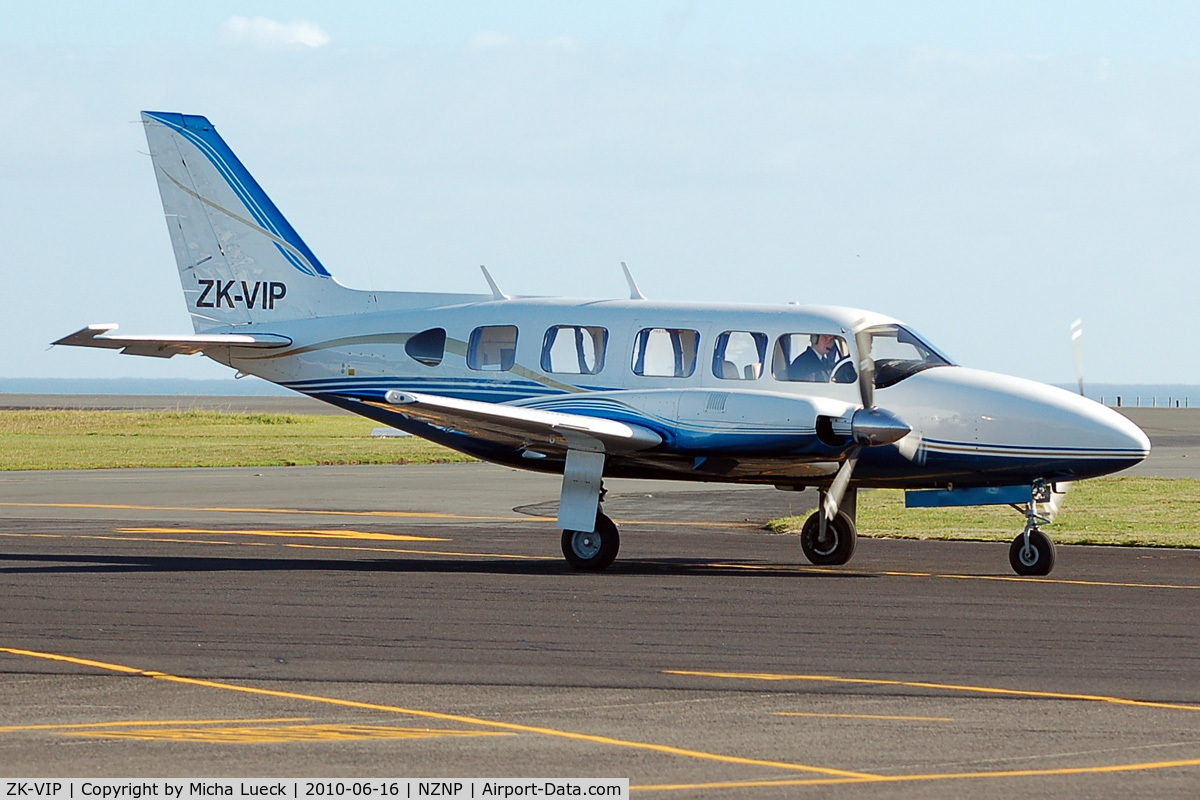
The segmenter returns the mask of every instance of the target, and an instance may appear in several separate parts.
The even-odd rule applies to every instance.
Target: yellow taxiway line
[[[60,534],[38,533],[17,533],[0,531],[0,537],[58,539],[62,538],[110,541],[175,543],[210,546],[268,547],[378,553],[397,555],[425,555],[515,560],[560,561],[561,557],[549,556],[483,552],[433,550],[393,547],[374,547],[343,544],[334,545],[294,542],[249,542],[208,539],[190,539],[165,537],[161,535]],[[229,531],[212,530],[208,533],[225,533]],[[167,529],[162,531],[185,532],[178,529]],[[432,539],[429,541],[451,541],[448,539]],[[47,562],[55,559],[51,556],[46,556]],[[255,532],[243,531],[247,534]]]
[[[973,780],[1090,775],[1137,772],[1194,767],[1200,766],[1200,758],[1169,761],[1147,762],[1098,766],[946,773],[935,773],[904,775],[876,775],[860,778],[816,778],[674,784],[645,785],[631,786],[630,790],[649,791],[672,791],[710,789],[762,788],[788,786],[820,786],[887,783],[912,783],[960,780]]]
[[[946,722],[953,722],[954,718],[944,717],[865,714],[831,713],[806,712],[773,712],[773,716],[788,717],[875,720],[886,721]]]
[[[61,534],[0,531],[0,537],[19,538],[61,538],[222,545],[262,545],[266,543],[246,543],[229,541],[162,538],[170,534],[229,535],[293,538],[299,537],[328,539],[421,542],[453,541],[449,538],[328,529],[212,529],[130,526],[113,529],[122,536],[91,534]],[[702,564],[705,568],[793,574],[840,575],[850,577],[898,577],[1005,582],[1091,587],[1190,590],[1200,590],[1200,585],[1099,581],[1031,577],[900,571],[861,571],[836,568],[781,564],[758,564],[721,561]],[[557,561],[559,557],[477,552],[287,543],[285,547],[442,556]],[[262,509],[187,509],[179,507],[105,506],[91,505],[87,508],[132,508],[148,510],[167,510],[222,511],[252,513]],[[414,512],[361,512],[289,511],[277,508],[269,513],[406,515],[433,516]],[[513,518],[468,517],[457,515],[437,515],[449,519],[513,521]],[[662,522],[667,525],[715,528],[720,524],[684,522]],[[622,524],[654,525],[658,522],[622,520]],[[49,505],[53,504],[0,503],[0,506]],[[535,521],[552,521],[552,518],[528,517]],[[65,504],[69,507],[82,507],[77,504]]]
[[[397,714],[519,733],[528,733],[732,764],[775,768],[795,772],[809,773],[808,777],[719,782],[639,785],[629,788],[640,791],[694,791],[708,789],[760,788],[786,786],[846,785],[880,783],[905,783],[1108,774],[1183,768],[1200,766],[1200,758],[1080,767],[889,775],[841,770],[794,763],[748,758],[502,721],[337,698],[267,689],[173,675],[151,670],[52,653],[0,647],[0,653],[61,662],[181,684],[283,699],[305,701],[342,707]],[[1039,692],[946,684],[824,676],[741,673],[716,673],[667,670],[666,674],[770,680],[804,680],[933,688],[1045,698],[1094,700],[1142,706],[1196,710],[1200,707],[1152,703],[1093,695]]]
[[[213,529],[191,528],[149,527],[120,527],[115,529],[117,533],[126,534],[206,534],[275,537],[386,541],[409,542],[442,542],[451,540],[444,537],[431,537],[339,529]]]
[[[29,725],[0,726],[0,733],[6,733],[28,731],[61,731],[121,727],[141,727],[183,725],[216,725],[236,723],[243,724],[269,724],[310,722],[312,718],[304,717],[285,717],[279,718],[230,719],[202,720],[177,720],[117,721],[90,723],[49,724]]]
[[[904,577],[937,579],[970,580],[1093,587],[1192,590],[1200,590],[1200,585],[1118,582],[1075,579],[1057,579],[1045,577],[1032,577],[923,572],[899,571],[862,571],[839,568],[760,564],[742,564],[730,562],[709,563],[712,568],[738,569],[750,571],[779,572],[802,574],[839,575],[850,577]]]
[[[157,506],[129,504],[9,502],[0,502],[0,507],[26,508],[183,512],[235,514],[270,514],[412,519],[443,519],[447,520],[509,522],[519,521],[556,522],[556,517],[515,514],[510,516],[467,515],[454,513],[387,510],[342,510],[289,508]],[[618,519],[614,521],[624,525],[676,527],[717,528],[735,528],[758,527],[747,523]]]
[[[303,509],[243,507],[222,507],[158,506],[126,504],[0,502],[0,507],[65,509],[155,511],[244,514],[275,514],[418,519],[452,519],[476,521],[511,521],[522,517],[478,516],[433,512],[382,510],[358,511],[346,510]],[[527,517],[536,520],[550,520],[550,517]]]
[[[715,672],[701,671],[663,670],[664,674],[694,677],[772,682],[779,681],[816,682],[929,689],[955,692],[987,694],[1044,699],[1097,702],[1148,708],[1191,711],[1200,711],[1200,706],[1139,700],[1111,696],[1014,689],[900,680],[853,678],[840,676],[791,674]]]
[[[398,714],[520,733],[528,733],[718,762],[761,767],[855,779],[876,777],[870,774],[787,762],[748,758],[650,743],[446,713],[314,695],[266,689],[172,675],[156,671],[58,654],[5,647],[0,647],[0,653],[67,663],[131,675],[136,675],[169,682],[282,699],[297,700],[372,711]]]

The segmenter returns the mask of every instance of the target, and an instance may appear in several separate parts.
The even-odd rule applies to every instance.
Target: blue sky
[[[263,17],[285,22],[299,18],[315,22],[330,34],[332,43],[345,47],[456,47],[482,30],[502,31],[516,38],[542,40],[568,35],[590,42],[683,52],[712,52],[751,58],[793,55],[799,53],[832,55],[874,48],[907,48],[917,45],[972,50],[995,48],[1030,54],[1098,53],[1113,56],[1134,55],[1157,58],[1190,57],[1196,55],[1200,5],[1188,2],[1131,3],[1114,1],[969,3],[957,2],[765,2],[639,1],[548,2],[539,0],[459,2],[233,2],[218,0],[202,3],[122,2],[88,3],[47,0],[37,3],[5,2],[1,39],[6,45],[67,46],[102,52],[155,42],[202,46],[212,43],[214,31],[231,16]]]
[[[620,260],[628,261],[645,293],[657,299],[820,302],[869,308],[905,319],[964,364],[1052,382],[1073,381],[1068,325],[1083,317],[1088,378],[1096,382],[1199,382],[1189,353],[1175,347],[1194,316],[1200,243],[1200,4],[1184,3],[813,3],[259,3],[215,1],[202,4],[3,2],[0,30],[0,183],[5,193],[2,310],[11,336],[0,358],[0,391],[5,377],[222,377],[231,371],[199,358],[149,360],[45,345],[89,322],[119,322],[131,334],[190,331],[137,115],[142,108],[208,115],[331,272],[359,288],[484,291],[480,262],[512,293],[621,296]]]

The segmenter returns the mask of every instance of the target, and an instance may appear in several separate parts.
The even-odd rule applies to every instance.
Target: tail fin
[[[142,115],[186,302],[197,334],[218,327],[350,312],[365,303],[362,294],[338,285],[204,116],[144,111]]]

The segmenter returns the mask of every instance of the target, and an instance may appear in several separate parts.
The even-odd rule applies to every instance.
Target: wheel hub
[[[600,552],[600,537],[593,532],[576,532],[572,538],[572,549],[580,558],[587,559],[593,558]]]
[[[813,550],[820,555],[828,555],[832,553],[837,549],[838,541],[837,535],[831,529],[827,529],[824,540],[819,535],[814,538]]]

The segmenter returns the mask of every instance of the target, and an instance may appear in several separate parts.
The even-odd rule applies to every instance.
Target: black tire
[[[847,564],[855,552],[857,533],[853,521],[844,513],[839,511],[827,525],[825,542],[818,542],[819,528],[819,512],[813,513],[806,521],[801,532],[801,545],[804,555],[812,564],[820,566],[835,566]]]
[[[602,512],[598,512],[594,532],[586,532],[567,530],[562,531],[562,551],[567,561],[574,569],[582,571],[601,571],[608,567],[616,558],[620,543],[618,529],[611,519]]]
[[[1023,533],[1017,536],[1010,547],[1009,557],[1012,569],[1018,574],[1024,576],[1046,576],[1052,571],[1055,560],[1055,548],[1051,539],[1039,529],[1033,529],[1029,536],[1029,550],[1025,550],[1025,537]]]

